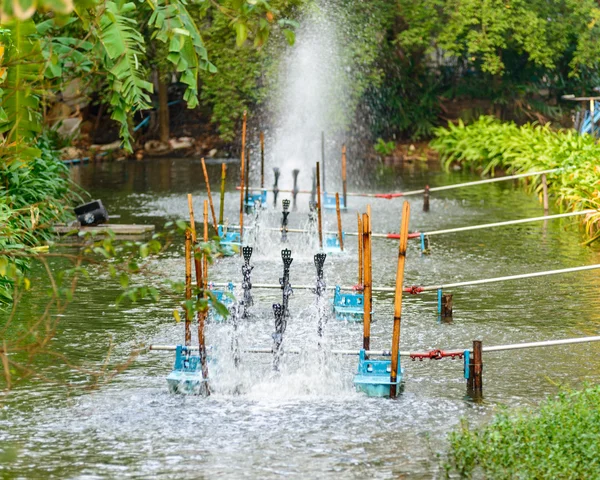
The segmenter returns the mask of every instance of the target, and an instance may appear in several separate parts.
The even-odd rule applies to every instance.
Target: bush
[[[470,477],[477,473],[484,473],[487,478],[502,479],[558,479],[600,478],[600,386],[578,392],[562,393],[558,399],[547,401],[535,415],[529,409],[510,414],[505,412],[497,415],[492,423],[480,429],[470,430],[465,423],[459,431],[451,433],[448,472],[455,471],[464,476]]]
[[[573,130],[554,130],[548,125],[528,124],[518,126],[511,122],[501,122],[493,117],[481,116],[478,120],[466,127],[461,121],[456,125],[435,129],[436,138],[430,143],[431,147],[440,152],[445,168],[454,163],[473,169],[482,169],[483,174],[494,173],[498,168],[510,173],[520,173],[563,167],[562,171],[547,175],[550,192],[557,197],[557,203],[571,210],[600,209],[600,197],[597,192],[600,181],[600,147],[592,136],[579,134]],[[600,212],[585,216],[586,231],[590,235],[596,234],[599,229]],[[541,188],[541,178],[528,179],[530,187],[539,192]]]
[[[70,181],[67,168],[59,158],[51,142],[43,135],[38,141],[37,147],[41,153],[35,158],[26,162],[17,160],[0,164],[0,263],[3,267],[3,272],[0,272],[0,303],[11,302],[12,282],[5,276],[8,258],[22,272],[28,268],[29,262],[22,258],[16,258],[1,253],[17,250],[23,250],[38,246],[52,238],[52,227],[55,223],[65,221],[72,215],[69,209],[76,199],[82,200],[75,192],[80,188]]]

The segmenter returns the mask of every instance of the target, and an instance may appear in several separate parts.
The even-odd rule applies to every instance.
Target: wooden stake
[[[429,199],[430,201],[430,191],[429,193],[430,188],[427,184],[424,189],[425,190],[423,200],[423,212],[429,212],[430,208]]]
[[[225,193],[226,171],[227,168],[225,163],[222,163],[221,181],[220,198],[220,206],[219,221],[219,225],[223,225],[224,219],[224,201]]]
[[[543,192],[543,203],[544,215],[548,215],[549,213],[549,206],[548,191],[548,187],[546,174],[542,174],[541,178],[542,182]]]
[[[208,366],[206,350],[206,341],[204,332],[206,320],[208,313],[208,305],[205,309],[198,312],[198,330],[199,350],[201,361],[202,376],[206,380],[204,395],[210,395],[210,390],[208,382]],[[207,298],[206,290],[208,286],[208,260],[206,255],[203,251],[202,262],[202,276],[198,280],[200,284],[203,298],[205,301]],[[208,201],[205,199],[203,212],[204,222],[204,229],[203,236],[204,242],[208,242]]]
[[[476,399],[480,399],[482,396],[482,389],[483,385],[482,378],[482,341],[473,341],[473,350],[471,358],[470,356],[469,369],[469,377],[467,385],[469,394],[471,394]]]
[[[203,210],[204,218],[204,222],[203,239],[205,243],[208,242],[208,202],[206,199],[204,202],[204,212]],[[208,259],[205,253],[203,256],[203,288],[206,288],[208,281]]]
[[[319,245],[322,250],[323,247],[322,221],[321,202],[321,196],[320,173],[320,165],[318,161],[316,164],[317,190],[317,205],[318,223]]]
[[[213,225],[216,233],[217,229],[217,221],[213,203],[212,198],[210,186],[209,179],[204,157],[201,160],[203,171],[204,176],[207,189],[208,199],[209,202],[213,220]]]
[[[191,230],[186,228],[185,237],[185,296],[186,302],[191,299]],[[191,346],[191,320],[186,304],[185,313],[185,346]]]
[[[363,347],[366,351],[370,349],[370,330],[371,322],[372,300],[372,275],[371,252],[371,224],[369,213],[363,215],[362,223],[363,229],[363,244],[364,278],[364,288],[363,292],[364,296],[364,310],[363,333]]]
[[[339,193],[336,192],[336,210],[337,216],[338,234],[339,242],[341,251],[344,251],[343,238],[342,224],[341,220],[340,203]]]
[[[443,294],[442,297],[442,307],[441,316],[444,318],[451,318],[453,315],[453,295],[451,294]]]
[[[363,229],[361,217],[357,211],[358,230],[357,228],[358,236],[358,285],[363,286],[363,274],[364,270],[363,261]]]
[[[264,187],[264,132],[260,131],[260,140],[261,160],[261,181],[260,186],[262,190]]]
[[[391,355],[391,371],[390,380],[392,384],[390,387],[390,397],[393,398],[397,395],[397,389],[395,383],[397,379],[399,364],[399,358],[398,356],[400,344],[402,301],[402,297],[407,246],[408,242],[408,231],[410,215],[410,203],[405,201],[403,207],[400,231],[400,239],[397,268],[396,283],[394,306],[394,312]]]
[[[241,179],[240,186],[241,184],[240,193],[240,212],[239,210],[240,219],[239,223],[240,229],[240,241],[243,242],[244,199],[245,167],[245,154],[246,132],[247,113],[245,110],[243,113],[242,137],[241,156],[241,160],[240,173]],[[240,256],[242,251],[240,247]]]
[[[347,184],[346,153],[346,147],[345,143],[342,147],[342,174],[343,196],[343,200],[344,208],[346,209],[348,208],[347,199]]]
[[[188,193],[188,205],[190,220],[191,241],[193,246],[194,264],[195,268],[196,284],[199,292],[203,290],[203,283],[202,262],[198,255],[197,234],[195,224],[192,195]],[[198,311],[197,315],[198,327],[198,333],[199,347],[202,348],[204,335],[204,312]]]

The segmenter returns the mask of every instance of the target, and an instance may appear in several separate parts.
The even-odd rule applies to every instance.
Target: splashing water
[[[336,140],[345,111],[346,90],[344,86],[344,77],[340,73],[339,50],[335,33],[334,15],[330,14],[322,4],[319,10],[310,12],[305,18],[297,33],[297,39],[291,55],[286,59],[282,67],[280,95],[276,97],[273,148],[269,156],[272,166],[280,167],[282,171],[281,186],[286,189],[292,185],[292,169],[300,169],[298,183],[300,188],[311,188],[311,174],[316,162],[321,160],[321,134],[325,131],[326,141],[326,156],[331,159],[338,147]]]

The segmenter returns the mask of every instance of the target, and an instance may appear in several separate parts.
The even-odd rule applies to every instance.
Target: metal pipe
[[[541,221],[563,218],[578,216],[594,213],[599,213],[599,210],[589,209],[584,210],[546,216],[542,216],[498,222],[486,224],[475,225],[423,232],[413,232],[409,234],[409,239],[419,239],[421,235],[426,236],[438,235],[472,230],[483,229]],[[372,233],[372,237],[394,239],[399,239],[399,233]],[[288,229],[288,232],[299,233],[308,233],[307,229]],[[359,236],[358,232],[343,232],[347,236]],[[280,231],[279,228],[270,227],[265,229],[271,231]],[[239,226],[228,226],[229,229],[238,230]],[[335,234],[336,232],[326,230],[325,234]]]
[[[482,351],[486,353],[490,353],[513,350],[554,346],[599,342],[600,336],[592,336],[588,337],[569,338],[565,339],[502,345],[483,347]],[[175,351],[177,347],[176,345],[149,345],[149,351]],[[348,349],[334,349],[329,352],[335,355],[359,355],[360,350]],[[364,353],[370,356],[377,356],[390,357],[392,352],[388,350],[369,350]],[[252,347],[244,350],[245,353],[257,353],[272,354],[272,348],[254,348]],[[400,351],[399,356],[408,357],[412,355],[419,355],[429,353],[427,352]],[[452,354],[459,354],[472,349],[453,349],[449,350],[444,350],[445,353]],[[306,349],[286,349],[285,353],[298,354],[306,352]],[[197,345],[186,348],[193,351],[198,349]]]
[[[541,171],[510,175],[474,181],[429,188],[429,192],[443,191],[453,189],[473,186],[504,181],[557,172],[563,170],[563,168],[555,168]],[[421,189],[403,192],[394,192],[385,194],[373,193],[347,192],[348,196],[382,198],[392,199],[391,198],[425,194],[425,188]],[[301,190],[297,193],[311,193],[307,190]],[[291,190],[280,190],[280,192],[291,193]]]
[[[500,277],[491,278],[461,282],[427,286],[416,286],[404,287],[404,291],[410,293],[418,293],[430,291],[444,290],[450,288],[462,287],[507,281],[553,275],[567,273],[598,269],[600,268],[600,263],[591,265],[554,270]],[[277,289],[281,289],[281,286],[277,284],[253,284],[253,288]],[[377,292],[394,293],[396,288],[392,287],[372,287],[372,291]],[[313,285],[295,285],[293,289],[314,289]],[[225,287],[230,284],[223,282],[219,283],[212,284],[218,287]],[[354,290],[354,286],[341,286],[341,290]],[[335,286],[328,286],[327,289],[335,289]]]

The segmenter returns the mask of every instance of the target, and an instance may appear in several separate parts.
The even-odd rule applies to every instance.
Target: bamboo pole
[[[207,193],[213,220],[213,225],[216,233],[217,229],[217,221],[213,203],[208,174],[204,157],[201,160],[203,171],[205,181],[207,189]]]
[[[243,113],[242,137],[241,156],[241,160],[240,173],[241,179],[240,186],[241,184],[240,195],[240,208],[239,215],[240,219],[239,223],[240,227],[240,241],[243,242],[243,237],[244,195],[244,184],[245,180],[244,176],[245,172],[245,151],[246,135],[247,117],[247,113],[245,110]],[[242,251],[240,247],[240,255]]]
[[[263,189],[264,187],[264,132],[260,131],[260,141],[261,161],[261,177],[260,188]]]
[[[396,384],[399,365],[398,356],[400,342],[402,303],[404,273],[408,240],[408,231],[410,215],[410,204],[405,201],[403,207],[400,230],[400,239],[398,257],[394,306],[394,312],[392,342],[391,372],[390,379],[391,383],[390,390],[390,397],[395,398],[397,391]]]
[[[322,250],[323,246],[323,242],[322,221],[321,201],[322,202],[321,196],[320,173],[320,165],[318,161],[316,164],[317,190],[317,204],[318,224],[319,246]]]
[[[370,332],[371,322],[372,300],[372,274],[371,251],[371,240],[370,236],[371,228],[370,217],[368,213],[363,214],[362,224],[363,228],[363,244],[364,278],[364,291],[363,289],[364,299],[363,343],[363,347],[366,351],[370,349]]]
[[[210,396],[210,390],[208,382],[208,366],[206,350],[205,327],[206,320],[208,313],[208,304],[204,309],[198,312],[198,337],[202,374],[206,382],[205,385],[205,394]],[[202,274],[199,282],[201,286],[202,297],[206,302],[207,296],[206,291],[208,284],[208,260],[205,252],[202,253]],[[204,201],[203,217],[204,221],[203,224],[204,228],[203,235],[204,242],[208,242],[208,200]]]
[[[219,225],[223,225],[224,219],[224,203],[225,193],[226,171],[227,168],[225,163],[222,163],[221,179],[220,200]]]
[[[187,305],[187,301],[191,299],[191,230],[186,228],[185,237],[185,297],[186,301],[185,316],[185,346],[191,346],[191,321]]]
[[[204,218],[204,222],[203,239],[205,243],[208,242],[208,202],[206,199],[204,202],[204,212],[203,210]],[[205,253],[203,256],[203,288],[207,287],[208,281],[208,259]]]
[[[358,285],[363,286],[363,273],[364,269],[363,262],[363,245],[362,224],[361,215],[357,212],[358,234]]]
[[[338,235],[340,247],[340,251],[344,251],[342,225],[340,207],[340,202],[339,193],[336,192],[336,209],[337,217]]]
[[[199,291],[203,291],[204,287],[203,278],[202,260],[198,257],[197,234],[195,224],[192,195],[188,193],[188,206],[190,218],[191,232],[191,239],[193,247],[196,284]],[[198,310],[197,315],[198,339],[200,352],[205,352],[204,346],[205,344],[204,336],[205,312]]]
[[[343,196],[343,200],[344,208],[346,209],[348,208],[347,197],[347,168],[346,161],[347,163],[346,152],[346,147],[345,143],[342,147],[342,176]]]

